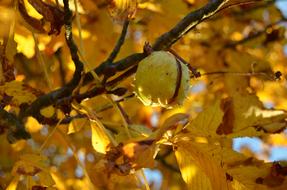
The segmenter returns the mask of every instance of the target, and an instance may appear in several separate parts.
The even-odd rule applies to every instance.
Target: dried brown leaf
[[[19,0],[18,5],[18,9],[21,16],[24,20],[25,21],[28,28],[37,33],[45,33],[44,25],[44,21],[42,20],[38,20],[35,18],[29,15],[27,11],[23,0]]]
[[[28,0],[31,5],[36,9],[38,13],[40,13],[45,21],[50,22],[50,30],[48,33],[49,35],[54,34],[58,35],[61,31],[61,28],[64,24],[64,13],[59,7],[52,5],[46,3],[41,0]]]

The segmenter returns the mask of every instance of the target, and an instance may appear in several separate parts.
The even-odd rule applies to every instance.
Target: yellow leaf
[[[187,184],[189,189],[196,189],[201,190],[210,189],[219,189],[221,190],[228,189],[228,184],[226,178],[225,173],[222,167],[218,163],[213,160],[214,158],[206,150],[211,145],[205,144],[196,143],[189,141],[183,140],[179,140],[176,144],[176,148],[175,153],[183,178]]]
[[[10,64],[12,64],[14,61],[14,56],[16,55],[17,51],[17,44],[14,39],[13,37],[12,37],[8,39],[8,41],[7,45],[5,49],[5,54],[7,58],[8,59]]]
[[[111,0],[109,3],[109,10],[110,14],[114,19],[118,20],[123,21],[126,19],[130,19],[134,17],[137,9],[137,0]]]
[[[274,146],[283,146],[283,147],[285,146],[286,148],[287,144],[287,135],[286,133],[283,133],[279,134],[275,134],[269,135],[267,139],[269,145],[270,144]]]
[[[61,176],[59,172],[56,168],[51,168],[50,173],[52,177],[55,182],[55,186],[59,189],[64,190],[66,190],[65,186],[65,182]]]
[[[161,8],[159,4],[155,4],[154,2],[142,2],[144,3],[139,3],[138,6],[139,9],[146,9],[151,11],[160,13],[162,12]]]
[[[92,135],[92,145],[93,147],[97,152],[105,154],[106,152],[107,147],[110,143],[110,141],[103,128],[101,128],[93,121],[91,121],[91,125]]]
[[[24,161],[20,160],[21,161],[16,162],[14,166],[12,171],[13,175],[17,175],[18,174],[22,175],[33,176],[40,172],[42,170],[38,167],[36,167],[30,163],[28,163]]]
[[[40,19],[44,17],[36,11],[33,7],[28,1],[29,0],[24,0],[24,3],[26,8],[29,15],[37,19]]]
[[[286,128],[287,124],[285,120],[287,116],[286,112],[282,110],[269,110],[264,108],[262,104],[259,100],[257,96],[252,94],[245,94],[235,93],[231,98],[227,98],[220,102],[218,101],[212,106],[208,107],[197,116],[191,123],[187,128],[191,134],[195,137],[200,137],[217,138],[221,135],[227,135],[231,138],[235,137],[248,136],[260,136],[266,133],[274,133],[282,131]]]
[[[176,159],[180,169],[182,177],[187,184],[188,185],[188,189],[209,190],[213,189],[208,178],[200,169],[195,163],[194,165],[194,161],[191,159],[190,154],[187,149],[182,148],[178,148],[175,152]]]
[[[270,166],[269,167],[261,168],[257,166],[244,166],[238,167],[238,166],[227,170],[227,172],[233,176],[238,181],[247,189],[266,189],[263,185],[257,184],[256,183],[256,179],[260,177],[264,177],[264,176],[268,175],[269,170]]]
[[[172,129],[172,127],[177,127],[177,124],[178,126],[180,122],[183,122],[187,120],[188,116],[187,114],[183,113],[176,113],[168,117],[163,121],[158,130],[151,134],[149,138],[148,139],[157,141],[158,139],[159,141],[168,130]]]
[[[154,166],[154,158],[156,151],[156,145],[153,143],[149,141],[143,141],[141,142],[129,143],[125,145],[124,144],[123,150],[125,157],[127,157],[128,158],[131,165],[134,169],[147,168],[155,167]]]
[[[40,110],[40,113],[44,116],[49,118],[53,116],[55,113],[55,108],[53,106],[50,106],[46,107]]]
[[[141,125],[129,125],[129,133],[130,131],[131,139],[126,132],[126,131],[122,125],[121,128],[118,134],[114,136],[117,142],[134,141],[138,141],[142,140],[146,137],[147,137],[152,133],[151,129],[146,127],[147,126]]]
[[[10,183],[6,189],[7,190],[16,190],[18,183],[19,183],[20,175],[15,175],[13,179]]]
[[[29,90],[24,84],[24,83],[17,81],[10,81],[12,82],[8,82],[1,86],[0,87],[0,96],[2,96],[5,94],[12,97],[11,104],[18,105],[22,104],[23,103],[30,103],[36,99],[36,96],[31,92]]]
[[[223,125],[228,125],[232,130],[228,137],[253,136],[259,136],[265,133],[274,133],[279,132],[285,129],[287,125],[285,120],[287,116],[286,112],[282,110],[269,110],[264,108],[262,104],[259,100],[257,96],[249,94],[242,95],[238,93],[235,93],[232,98],[226,101],[226,105],[227,105],[231,108],[226,111],[224,117],[228,118],[225,123],[223,120]]]
[[[79,119],[74,119],[69,125],[68,130],[68,134],[72,134],[73,133],[78,132],[84,127],[88,125],[89,125],[89,120],[86,118],[77,118]]]
[[[18,152],[24,149],[27,144],[27,141],[25,140],[20,140],[15,143],[11,145],[13,149],[13,150]]]
[[[35,43],[33,37],[29,35],[30,36],[26,36],[16,33],[15,34],[14,38],[17,44],[17,50],[19,53],[23,53],[27,58],[32,58],[34,56],[35,52]]]
[[[238,93],[239,92],[244,93],[246,92],[246,88],[249,87],[249,77],[245,74],[248,73],[264,73],[267,75],[259,75],[257,76],[265,77],[272,74],[272,71],[270,65],[267,61],[256,58],[256,57],[245,52],[241,52],[232,50],[228,50],[227,52],[226,50],[226,56],[225,60],[228,65],[228,70],[225,71],[230,72],[237,73],[235,72],[242,73],[238,75],[236,74],[230,74],[224,75],[225,87],[229,93],[230,94]]]
[[[49,167],[48,165],[47,158],[44,156],[39,155],[35,154],[25,154],[21,156],[20,155],[20,160],[15,163],[12,170],[12,174],[16,176],[17,175],[22,175],[26,176],[28,181],[33,179],[30,177],[37,175],[40,179],[41,184],[50,187],[48,186],[53,186],[55,183],[50,173]],[[30,181],[30,184],[34,183],[34,181]]]
[[[277,189],[284,189],[286,181],[283,173],[281,173],[285,167],[284,163],[265,163],[252,157],[247,157],[231,149],[218,144],[219,143],[197,143],[193,141],[192,136],[188,132],[183,134],[178,134],[175,138],[175,153],[183,178],[187,183],[190,188],[192,184],[201,184],[201,182],[196,180],[196,171],[202,172],[208,179],[213,189],[238,189],[242,190],[253,189],[260,189],[264,190],[276,188]],[[195,189],[200,189],[200,186],[192,186]],[[202,189],[208,188],[206,186]]]
[[[44,172],[40,172],[38,175],[40,179],[41,184],[50,187],[48,186],[52,186],[56,183],[55,182],[52,177],[50,173]]]
[[[192,121],[190,125],[187,126],[187,128],[190,132],[196,136],[201,137],[209,137],[207,138],[214,137],[212,138],[218,137],[218,134],[216,133],[217,129],[221,123],[223,118],[223,112],[220,107],[220,102],[218,99],[215,104],[210,106],[205,109]]]
[[[25,154],[21,156],[19,161],[17,161],[13,167],[12,171],[13,175],[21,174],[24,175],[30,175],[32,176],[38,173],[43,170],[46,171],[47,171],[47,162],[46,164],[47,159],[46,157],[34,154]]]
[[[183,0],[190,4],[194,4],[195,2],[195,0]]]
[[[43,125],[39,124],[37,120],[32,117],[28,117],[26,123],[26,130],[27,128],[28,132],[33,133],[40,131],[42,129]]]

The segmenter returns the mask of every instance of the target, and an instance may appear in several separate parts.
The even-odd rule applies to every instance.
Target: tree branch
[[[102,75],[104,72],[104,70],[108,70],[106,68],[111,66],[112,65],[116,71],[121,72],[119,71],[123,71],[135,65],[144,58],[147,56],[143,53],[136,53],[131,55],[130,55],[118,61],[113,63],[114,64],[105,64],[108,62],[104,62],[95,69],[95,71],[98,75]],[[84,77],[83,83],[84,85],[92,81],[93,77],[91,73],[89,71]]]
[[[60,48],[55,52],[55,56],[58,61],[59,65],[59,72],[61,81],[61,85],[64,86],[66,84],[66,80],[65,79],[66,73],[64,68],[64,64],[61,56],[62,54],[62,49]]]
[[[157,51],[160,50],[164,50],[168,48],[172,45],[194,27],[200,23],[200,22],[216,13],[218,9],[224,5],[229,0],[210,0],[208,4],[207,4],[203,7],[197,10],[190,13],[186,16],[173,28],[168,32],[160,36],[156,41],[153,46],[153,49]]]
[[[21,118],[31,115],[38,119],[40,123],[43,118],[39,113],[41,109],[48,106],[53,105],[60,99],[71,96],[72,93],[79,83],[81,79],[81,75],[83,71],[83,65],[79,58],[77,46],[75,44],[72,37],[72,28],[71,24],[72,20],[72,13],[69,8],[68,0],[64,0],[65,24],[66,42],[70,50],[71,56],[76,68],[73,77],[70,82],[61,88],[51,92],[38,98],[25,110],[21,110],[20,117]],[[192,28],[194,27],[205,19],[211,16],[224,4],[229,0],[210,0],[208,4],[201,8],[197,10],[190,13],[185,17],[172,29],[168,32],[162,35],[158,38],[154,44],[153,48],[156,50],[162,50],[168,48],[184,35]],[[115,69],[113,75],[117,72],[123,71],[131,67],[134,67],[125,73],[117,78],[109,82],[109,86],[110,85],[114,84],[133,74],[136,70],[135,69],[135,65],[141,60],[147,56],[143,53],[135,53],[125,58],[113,63],[110,63],[106,61],[94,70],[99,75],[103,75],[105,71],[110,70],[108,68]],[[128,23],[127,21],[123,27],[122,33],[114,49],[111,54],[107,60],[111,61],[115,58],[123,43],[127,31]],[[83,96],[78,97],[78,100],[81,100],[85,97],[89,97],[103,93],[103,90],[93,89],[90,94],[88,93]],[[91,73],[87,73],[84,78],[83,84],[86,84],[93,79]]]
[[[201,8],[197,10],[190,13],[185,17],[173,28],[168,32],[161,35],[156,41],[153,46],[153,50],[163,50],[168,48],[189,31],[204,20],[210,17],[221,7],[229,0],[210,0],[208,4]],[[107,64],[107,62],[104,62],[94,70],[98,75],[102,75],[107,68],[112,66],[114,70],[118,72],[126,69],[135,65],[144,58],[147,56],[143,53],[135,53],[120,60],[112,64]],[[86,84],[93,79],[91,72],[85,75],[83,84]]]
[[[0,109],[0,126],[6,128],[7,126],[8,130],[7,138],[9,142],[9,143],[13,143],[20,139],[27,139],[31,138],[31,136],[25,129],[24,125],[21,120],[17,118],[15,114],[10,113],[3,109]]]
[[[112,80],[107,82],[106,85],[107,86],[114,86],[119,82],[125,79],[130,76],[134,73],[135,73],[137,69],[137,65],[134,66],[122,74],[120,75],[116,78]]]
[[[54,104],[57,100],[71,95],[73,91],[77,86],[80,82],[83,70],[83,64],[80,60],[78,54],[78,50],[73,40],[72,33],[72,13],[69,8],[69,2],[68,0],[64,0],[64,9],[65,15],[64,19],[65,23],[65,34],[66,42],[70,50],[70,53],[75,66],[75,71],[73,76],[74,77],[70,80],[71,81],[61,88],[39,97],[26,109],[21,111],[19,115],[21,119],[22,118],[31,115],[38,119],[41,122],[39,111],[43,108]]]

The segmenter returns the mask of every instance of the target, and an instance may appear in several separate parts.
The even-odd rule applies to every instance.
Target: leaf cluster
[[[276,5],[277,0],[212,0],[208,1],[192,0],[80,0],[76,1],[28,0],[5,0],[0,2],[0,172],[0,189],[14,190],[19,189],[91,189],[189,189],[208,190],[287,189],[287,169],[286,158],[270,162],[273,147],[286,147],[287,142],[286,129],[287,125],[286,78],[286,16]],[[181,61],[188,65],[191,74],[190,89],[188,96],[183,105],[171,109],[145,106],[136,98],[133,82],[138,63],[153,51],[169,51]],[[262,146],[258,153],[247,147],[235,150],[233,144],[240,138],[259,140]]]

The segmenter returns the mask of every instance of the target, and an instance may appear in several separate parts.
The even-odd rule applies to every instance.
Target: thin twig
[[[91,178],[89,174],[85,165],[81,161],[78,156],[77,151],[77,150],[69,138],[69,136],[68,136],[62,132],[59,128],[56,128],[56,130],[60,136],[63,140],[63,141],[66,145],[72,152],[74,157],[76,160],[78,164],[82,169],[84,173],[85,177],[86,176],[88,183],[88,187],[85,187],[90,190],[94,190],[95,189],[94,185],[91,180]]]
[[[184,64],[187,66],[192,73],[194,77],[200,77],[200,74],[195,67],[193,67],[186,61],[173,50],[171,49],[169,49],[170,54],[171,53]]]
[[[212,72],[202,73],[201,76],[214,75],[228,75],[241,76],[245,77],[256,76],[262,76],[266,77],[270,80],[277,80],[277,78],[274,73],[274,76],[271,76],[266,73],[262,72],[236,72],[220,71],[214,71],[216,72]]]
[[[56,125],[49,134],[46,138],[42,144],[39,149],[40,152],[42,152],[44,148],[47,144],[48,142],[54,134],[63,120],[62,118],[61,121],[60,119]]]
[[[125,20],[125,22],[124,22],[121,34],[113,50],[110,54],[106,61],[103,64],[103,66],[104,64],[106,69],[104,70],[103,71],[104,78],[102,82],[102,84],[105,84],[108,78],[114,75],[115,75],[116,71],[115,66],[113,63],[114,60],[117,56],[121,48],[124,43],[126,37],[127,31],[129,24],[129,20]]]
[[[126,37],[127,31],[130,21],[128,20],[126,20],[123,25],[122,31],[120,36],[113,50],[106,61],[106,62],[111,63],[112,63],[118,54],[121,48],[124,43]]]
[[[32,32],[32,36],[34,41],[36,51],[36,55],[37,59],[40,64],[40,68],[42,68],[44,72],[45,77],[49,90],[52,90],[52,83],[48,73],[47,66],[45,63],[44,57],[43,56],[38,46],[39,43],[37,37],[34,33],[35,32]]]
[[[276,22],[272,23],[268,25],[263,29],[252,34],[238,41],[232,42],[230,42],[223,47],[230,48],[232,48],[238,45],[243,44],[249,41],[259,37],[264,34],[266,34],[266,31],[271,28],[282,23],[282,22],[286,22],[287,20],[286,18],[282,18],[282,19]]]
[[[61,124],[67,124],[71,122],[72,120],[80,118],[83,118],[88,117],[84,114],[80,114],[73,116],[69,116],[62,120]],[[111,103],[108,103],[106,104],[99,109],[96,109],[95,112],[98,113],[105,111],[114,107],[113,106]],[[118,100],[115,100],[116,103],[119,103],[127,100],[134,97],[136,95],[132,94],[127,96],[126,96]]]
[[[260,6],[256,6],[256,8],[260,7],[261,8],[262,6],[266,7],[264,6],[268,6],[276,2],[275,1],[275,0],[266,1],[258,0],[250,0],[242,2],[237,2],[228,4],[225,6],[221,7],[218,11],[219,12],[228,8],[230,8],[236,6],[245,5],[249,5],[259,3],[264,3],[264,4]],[[254,9],[249,9],[252,10]]]
[[[121,112],[122,117],[124,117],[126,122],[126,125],[129,125],[133,123],[131,122],[129,116],[128,115],[122,107],[119,102],[114,102],[116,103],[118,107],[120,112]]]
[[[221,11],[227,8],[231,8],[235,6],[242,5],[247,5],[256,4],[256,6],[252,6],[250,7],[244,8],[244,12],[240,11],[232,11],[228,14],[232,16],[237,16],[241,17],[242,15],[242,13],[247,14],[251,12],[255,11],[259,9],[263,9],[275,4],[276,2],[285,1],[287,0],[249,0],[249,1],[232,3],[227,5],[227,6],[222,7],[219,11]],[[212,18],[209,20],[216,20],[222,18],[221,16],[217,16],[217,17]]]

